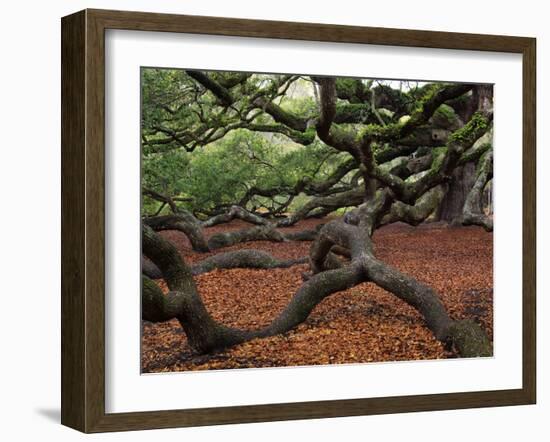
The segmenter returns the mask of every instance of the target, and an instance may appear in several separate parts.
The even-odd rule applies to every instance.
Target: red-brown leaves
[[[197,355],[188,347],[185,335],[177,320],[161,324],[143,323],[142,368],[144,372],[287,366],[444,358],[456,356],[447,352],[424,325],[422,318],[415,310],[394,296],[372,284],[365,283],[346,291],[335,294],[318,305],[307,320],[295,329],[283,335],[250,341],[225,351],[209,355]],[[392,225],[375,233],[376,254],[379,258],[433,287],[454,319],[469,318],[477,320],[492,337],[492,235],[477,227],[449,228],[434,224],[414,228],[403,225]],[[307,269],[307,265],[299,265],[286,269],[260,270],[246,269],[218,270],[196,277],[197,283],[205,304],[215,319],[229,326],[253,329],[268,325],[285,306],[302,283],[301,272]],[[296,258],[307,255],[310,242],[255,242],[236,245],[218,252],[248,248],[265,250],[280,258]],[[175,242],[188,262],[195,262],[210,255],[192,252],[184,235],[178,232],[162,232]],[[239,220],[207,230],[209,234],[228,229],[242,228],[247,225]],[[298,231],[313,227],[317,220],[309,220],[292,228]]]

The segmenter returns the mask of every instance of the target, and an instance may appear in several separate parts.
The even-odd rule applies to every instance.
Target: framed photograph
[[[98,10],[87,10],[62,18],[62,423],[84,433],[528,404],[536,401],[535,300],[535,98],[536,46],[533,38]]]

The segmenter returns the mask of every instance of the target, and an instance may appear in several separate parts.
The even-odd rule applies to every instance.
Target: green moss
[[[458,128],[459,124],[458,118],[453,108],[445,104],[440,105],[432,117],[432,120],[436,126],[446,128]]]
[[[480,157],[489,150],[492,146],[490,142],[482,143],[477,147],[477,141],[474,146],[463,154],[460,160],[460,165],[472,161],[474,161]]]
[[[452,341],[462,357],[489,357],[493,355],[492,343],[481,327],[476,323],[470,320],[461,320],[453,323],[449,329],[449,334],[452,339]]]
[[[429,170],[425,170],[410,176],[405,179],[405,183],[408,184],[414,184],[426,176],[426,175],[431,172]]]
[[[410,176],[406,181],[412,184],[423,178],[428,176],[432,177],[437,175],[442,167],[445,160],[447,154],[448,148],[444,146],[440,147],[434,148],[432,150],[432,161],[430,169],[426,170],[414,175]]]
[[[418,101],[416,110],[420,112],[422,111],[425,104],[434,98],[437,93],[443,88],[443,84],[433,83],[425,86],[423,90],[423,95],[419,101]]]
[[[432,151],[432,148],[431,148],[427,146],[420,146],[416,151],[416,156],[419,157],[426,155]]]
[[[486,172],[489,165],[489,163],[487,160],[487,156],[491,153],[490,149],[488,149],[484,151],[476,165],[476,175],[478,175],[482,173],[482,172]],[[491,147],[490,145],[487,146]]]
[[[435,114],[439,115],[443,117],[448,120],[453,120],[456,115],[456,114],[453,108],[446,104],[442,104],[436,111]]]
[[[473,143],[479,134],[488,128],[489,123],[486,117],[484,117],[482,113],[476,112],[465,126],[452,133],[449,137],[449,143],[453,143],[464,144]]]
[[[438,171],[441,167],[447,153],[448,149],[447,147],[437,147],[432,150],[432,161],[431,170]]]
[[[369,138],[381,140],[389,140],[394,139],[399,136],[400,131],[402,124],[397,123],[393,123],[385,126],[374,124],[369,124],[362,128],[359,132],[359,138]]]
[[[315,139],[316,134],[316,130],[314,127],[310,127],[302,134],[297,135],[295,140],[301,144],[306,145],[312,144]]]
[[[409,115],[403,115],[405,116],[401,116],[398,121],[399,124],[404,124],[408,122],[411,118],[411,116]]]
[[[372,150],[378,163],[383,163],[389,161],[389,157],[390,159],[394,150],[390,144],[386,143],[382,144],[374,141],[371,145]]]
[[[377,111],[379,114],[380,115],[386,117],[390,119],[395,115],[395,112],[393,112],[385,108],[378,108]]]
[[[381,170],[385,173],[390,173],[397,174],[397,172],[403,168],[405,168],[407,164],[409,159],[405,156],[400,156],[402,157],[397,157],[389,161],[379,165],[380,170]]]
[[[358,122],[366,120],[371,113],[370,106],[363,104],[340,104],[337,106],[335,120],[338,122],[351,121]]]

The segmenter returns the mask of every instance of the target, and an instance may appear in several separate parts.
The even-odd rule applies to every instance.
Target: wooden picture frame
[[[98,432],[331,417],[528,404],[535,404],[536,392],[535,289],[536,273],[536,121],[536,70],[536,42],[533,38],[315,24],[99,10],[84,10],[62,19],[62,402],[61,420],[63,424],[84,432]],[[519,389],[291,403],[109,414],[105,412],[105,226],[105,29],[153,31],[316,41],[501,52],[522,54],[523,66],[523,213],[523,383]]]

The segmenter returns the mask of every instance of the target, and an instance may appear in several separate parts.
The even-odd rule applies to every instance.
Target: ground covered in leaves
[[[200,355],[192,351],[177,320],[156,324],[142,321],[142,373],[171,371],[314,365],[446,358],[457,357],[453,351],[445,349],[426,327],[418,313],[398,298],[371,283],[365,283],[348,290],[334,294],[320,303],[304,323],[284,335],[254,340],[215,354]],[[453,319],[470,318],[478,322],[492,338],[493,236],[479,227],[452,227],[432,222],[415,228],[400,223],[385,227],[375,233],[376,254],[380,259],[436,289]],[[270,323],[286,305],[302,283],[302,273],[308,270],[307,263],[284,269],[259,270],[251,269],[216,270],[196,277],[199,290],[207,308],[214,318],[229,326],[250,329],[262,327]],[[248,242],[220,250],[215,253],[247,248],[265,250],[277,257],[287,259],[307,256],[311,242]],[[174,242],[188,263],[193,263],[211,255],[193,252],[185,236],[181,232],[169,231],[161,234]],[[250,227],[242,221],[234,221],[229,224],[208,228],[207,234]],[[284,231],[314,228],[319,220],[308,220]]]

